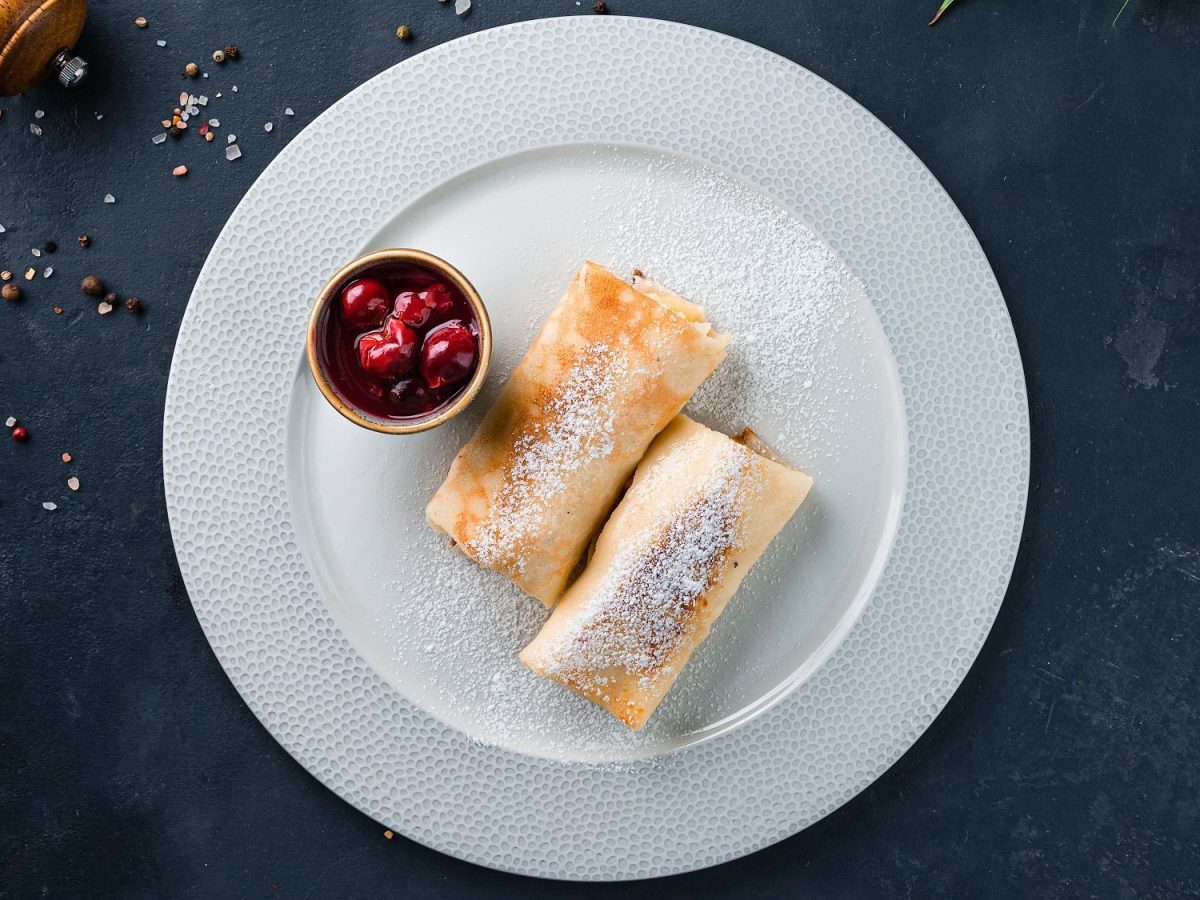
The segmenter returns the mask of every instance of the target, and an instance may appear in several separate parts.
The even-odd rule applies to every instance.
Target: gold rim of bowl
[[[485,305],[474,286],[458,269],[443,259],[424,251],[408,248],[390,248],[367,253],[349,262],[334,274],[319,293],[309,316],[306,345],[309,368],[322,395],[342,416],[360,426],[376,432],[390,434],[411,434],[435,428],[456,416],[470,404],[482,389],[490,361],[492,342],[491,324]],[[323,313],[338,295],[339,288],[352,278],[381,263],[405,263],[414,263],[436,270],[459,287],[467,299],[479,325],[479,356],[476,371],[461,393],[448,405],[425,418],[393,421],[370,416],[348,403],[339,395],[321,364],[317,344],[321,337],[320,326]]]

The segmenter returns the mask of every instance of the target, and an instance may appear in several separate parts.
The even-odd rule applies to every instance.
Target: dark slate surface
[[[966,683],[926,736],[871,789],[809,831],[737,863],[659,883],[583,888],[577,895],[911,896],[1173,896],[1200,893],[1197,645],[1200,641],[1200,287],[1200,6],[1187,0],[1135,0],[1114,28],[1115,0],[1028,4],[961,0],[936,30],[923,24],[932,4],[612,0],[613,11],[687,21],[754,41],[809,67],[856,97],[912,146],[958,202],[989,255],[1010,306],[1025,359],[1032,404],[1034,457],[1028,522],[1011,589],[994,631]],[[48,87],[0,103],[0,267],[24,268],[32,245],[56,239],[55,277],[28,286],[26,302],[0,306],[0,417],[18,415],[33,433],[27,444],[0,443],[0,897],[370,897],[400,895],[552,896],[563,887],[489,872],[396,838],[325,790],[281,750],[236,696],[200,633],[176,568],[164,507],[160,458],[161,409],[176,329],[204,256],[235,204],[280,147],[339,96],[409,54],[465,33],[528,17],[590,13],[570,0],[482,0],[463,23],[434,0],[264,3],[210,0],[173,4],[96,0],[82,46],[96,74],[73,96]],[[203,88],[239,83],[240,93],[216,112],[247,154],[233,165],[194,138],[165,149],[148,141],[180,90],[179,70],[229,41],[245,52]],[[100,317],[76,286],[90,272],[145,300],[145,315]],[[391,36],[403,20],[419,35],[410,47]],[[42,138],[28,132],[35,108],[45,109]],[[193,170],[184,182],[168,174],[181,161]],[[64,486],[72,470],[84,485],[74,496]],[[74,245],[81,230],[95,238],[86,252]],[[133,29],[136,14],[152,18],[149,31]]]

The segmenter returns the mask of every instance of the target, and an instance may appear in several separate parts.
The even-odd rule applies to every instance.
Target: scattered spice
[[[4,300],[11,302],[17,301],[21,299],[22,293],[21,289],[16,283],[10,283],[4,285],[0,292]]]
[[[72,455],[68,452],[63,452],[61,455],[61,459],[63,463],[70,463],[73,459]]]
[[[409,25],[403,24],[398,26],[395,33],[397,38],[401,40],[410,40],[412,37],[412,31]]]
[[[103,296],[103,301],[115,307],[120,302],[120,298],[116,292],[109,291]]]
[[[11,280],[12,276],[12,272],[9,270],[0,271],[0,280],[7,281]]]
[[[80,234],[77,238],[78,245],[82,248],[88,248],[91,244],[91,239],[89,235],[85,234]]]
[[[179,165],[172,170],[173,176],[178,177],[186,176],[188,173],[188,169],[186,165]]]
[[[67,485],[71,491],[78,491],[80,488],[80,482],[78,478],[72,475],[67,481]]]
[[[224,47],[224,52],[227,58],[231,60],[235,60],[239,58],[239,49],[234,45],[231,44]]]
[[[113,309],[113,304],[106,299],[98,304],[97,311],[100,315],[107,315],[111,313]]]
[[[11,431],[13,440],[19,442],[24,442],[28,437],[28,432],[25,427],[18,425]]]
[[[103,281],[95,275],[89,275],[84,278],[81,283],[81,289],[84,294],[91,296],[101,296],[104,292],[104,288]]]
[[[385,830],[383,834],[384,834],[385,839],[389,840],[393,840],[394,836],[394,832],[390,830]]]
[[[51,254],[55,253],[58,248],[56,242],[51,240],[45,242],[43,246],[43,250],[47,253]]]
[[[27,281],[32,281],[36,276],[36,270],[32,267],[28,267],[24,273],[24,276]]]
[[[135,296],[127,298],[125,305],[128,312],[135,314],[139,313],[142,309],[141,300]]]
[[[226,58],[226,55],[224,51],[219,49],[212,52],[212,58],[214,62],[219,64],[224,62]]]
[[[608,9],[605,0],[596,0],[592,8],[594,13],[599,14],[608,14]]]
[[[205,133],[205,140],[208,142],[212,142],[216,136],[212,132]]]
[[[63,308],[60,306],[55,306],[53,309],[55,315],[61,315],[63,312]]]
[[[144,29],[148,26],[148,22],[145,16],[138,16],[134,21],[135,26],[140,29]]]
[[[195,78],[199,73],[199,68],[197,64],[193,62],[189,62],[185,67],[185,73],[188,77]]]

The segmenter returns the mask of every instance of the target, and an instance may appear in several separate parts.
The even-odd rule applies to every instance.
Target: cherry
[[[371,278],[363,278],[353,281],[344,288],[341,295],[341,304],[344,315],[351,324],[358,327],[368,327],[380,325],[387,313],[389,300],[387,288],[378,280]]]
[[[451,312],[453,308],[453,298],[445,284],[435,283],[419,295],[435,314],[445,315]]]
[[[356,346],[360,365],[364,370],[378,378],[385,379],[397,378],[411,370],[415,361],[419,339],[417,333],[396,319],[389,317],[382,328],[365,333],[359,338]]]
[[[459,383],[467,379],[473,371],[477,358],[477,345],[475,337],[467,327],[459,321],[450,321],[432,330],[426,336],[421,350],[420,365],[421,374],[429,387],[436,388]]]
[[[438,399],[435,393],[423,385],[418,378],[409,378],[398,381],[389,392],[389,398],[399,413],[406,415],[421,415],[432,411],[437,404]]]
[[[415,328],[422,328],[428,323],[433,311],[422,295],[412,291],[404,291],[397,295],[393,308],[393,315],[406,324]]]

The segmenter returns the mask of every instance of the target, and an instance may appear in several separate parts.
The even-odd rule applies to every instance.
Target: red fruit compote
[[[316,348],[321,367],[336,393],[348,404],[369,417],[402,424],[431,417],[451,403],[467,388],[480,363],[481,328],[472,306],[461,287],[437,268],[414,261],[384,261],[363,269],[337,287],[317,325]]]

